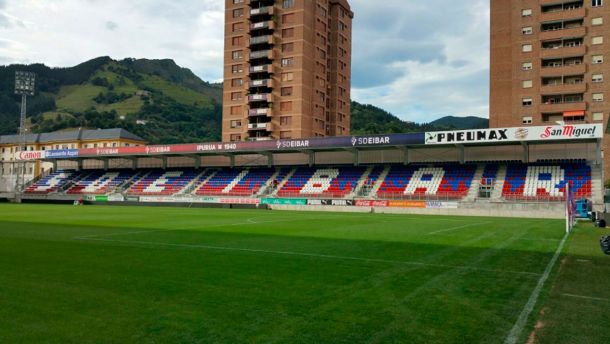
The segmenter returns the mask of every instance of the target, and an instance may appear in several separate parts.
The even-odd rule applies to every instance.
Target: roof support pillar
[[[529,157],[529,144],[526,142],[522,142],[523,152],[523,163],[529,163],[530,158]]]
[[[54,160],[52,161],[53,167],[52,166],[53,170],[52,172],[56,172],[58,168],[58,164],[57,160]]]
[[[138,167],[138,158],[136,157],[129,159],[132,163],[132,170],[136,170]]]
[[[235,168],[235,155],[231,155],[229,156],[230,158],[230,166],[231,168]]]
[[[309,159],[308,163],[309,167],[311,167],[315,165],[315,152],[311,151],[307,151],[307,152]]]
[[[109,167],[109,162],[110,160],[106,158],[106,159],[103,160],[104,168],[105,171],[108,171]]]
[[[358,149],[355,149],[353,150],[354,166],[360,166],[360,151]]]
[[[602,164],[602,159],[603,161],[602,154],[602,140],[600,139],[599,138],[596,142],[596,164],[598,165]]]
[[[196,169],[200,169],[201,167],[201,156],[197,156],[199,155],[191,157],[193,158],[194,166]]]
[[[464,145],[460,144],[458,145],[456,145],[456,147],[458,150],[458,159],[461,164],[465,164],[465,149]]]
[[[77,171],[79,171],[83,170],[83,159],[78,159],[76,160],[77,164]]]
[[[403,146],[405,147],[399,147],[399,148],[402,153],[402,159],[403,163],[405,166],[409,165],[410,161],[409,152],[409,150],[407,146]]]
[[[265,154],[267,158],[267,164],[269,168],[273,167],[274,165],[274,157],[273,153],[268,153],[266,154]]]
[[[167,168],[168,164],[167,162],[168,160],[166,156],[164,156],[160,158],[162,162],[162,167],[165,171]]]

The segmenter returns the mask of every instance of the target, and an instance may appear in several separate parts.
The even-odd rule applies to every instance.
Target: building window
[[[282,44],[281,49],[283,53],[292,52],[294,51],[294,43],[285,43],[287,44]]]
[[[243,71],[243,65],[239,64],[237,65],[233,65],[232,68],[232,73],[234,74],[238,73],[242,73]]]
[[[294,7],[294,0],[283,0],[283,6],[281,6],[285,9],[291,8]]]
[[[237,128],[241,128],[242,124],[241,120],[231,120],[230,123],[230,127],[233,129]]]
[[[603,93],[594,93],[592,96],[593,101],[596,102],[603,102],[604,98],[604,97]]]
[[[529,35],[533,34],[533,28],[531,27],[523,27],[522,30],[522,34],[525,35]]]
[[[524,80],[522,83],[522,87],[525,88],[531,88],[533,87],[533,83],[532,80]]]
[[[292,58],[285,58],[281,59],[281,65],[284,67],[292,66],[294,61],[294,59]]]
[[[280,111],[285,112],[292,111],[292,102],[290,101],[286,102],[281,102],[280,105]]]
[[[234,60],[238,60],[243,59],[243,51],[239,50],[237,51],[233,51],[232,54],[232,59]]]
[[[592,77],[592,82],[597,83],[603,82],[603,74],[593,74]]]
[[[603,17],[599,17],[597,18],[593,18],[592,21],[592,25],[595,26],[603,25]]]
[[[594,45],[598,45],[603,44],[603,36],[597,36],[592,38],[592,44]]]
[[[593,56],[592,57],[592,64],[599,64],[603,63],[604,59],[603,55],[595,55]]]
[[[533,105],[533,99],[531,98],[523,98],[522,101],[522,106],[527,107],[529,107]]]
[[[533,48],[534,47],[530,44],[525,44],[523,45],[522,46],[522,52],[532,52]]]
[[[280,138],[283,139],[290,139],[292,138],[291,133],[290,131],[281,131],[280,134]]]
[[[244,23],[240,22],[238,23],[234,23],[232,27],[233,32],[237,32],[244,31]]]
[[[243,8],[233,9],[233,18],[237,18],[245,16],[244,15],[244,10]]]
[[[243,85],[243,79],[239,78],[237,79],[232,79],[231,84],[232,87],[239,87]]]
[[[281,90],[281,96],[292,96],[293,94],[293,88],[291,87],[282,87]]]
[[[291,72],[287,73],[282,73],[282,81],[286,82],[287,81],[293,81],[294,79],[294,74]]]
[[[532,9],[523,9],[522,11],[522,15],[523,17],[527,17],[532,16]]]
[[[593,120],[596,121],[603,121],[604,114],[601,112],[596,112],[592,114]]]
[[[233,0],[233,4],[239,4],[244,2],[244,0]]]
[[[287,29],[283,29],[282,32],[282,38],[290,38],[294,37],[295,30],[293,29],[295,28],[289,28]]]
[[[239,115],[241,112],[241,106],[232,106],[230,109],[230,114],[233,115]]]
[[[231,134],[230,137],[230,141],[232,142],[236,142],[241,141],[241,135],[239,134]]]
[[[599,7],[603,6],[603,0],[592,0],[592,7]]]
[[[533,68],[533,63],[531,62],[526,62],[522,64],[522,70],[527,71],[532,70]]]
[[[290,125],[292,121],[291,120],[292,117],[287,116],[284,116],[280,117],[280,124],[281,126],[285,126]]]
[[[237,37],[233,37],[232,40],[232,45],[235,46],[239,46],[243,45],[243,36],[239,36]]]
[[[528,125],[533,123],[533,118],[530,116],[524,116],[526,117],[522,117],[522,123]]]
[[[235,92],[231,93],[231,100],[233,101],[237,101],[242,99],[242,93],[240,92]]]

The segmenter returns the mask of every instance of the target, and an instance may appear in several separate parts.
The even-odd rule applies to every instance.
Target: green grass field
[[[520,331],[512,332],[534,294],[564,237],[563,221],[357,214],[280,212],[274,211],[31,205],[0,204],[0,343],[504,343],[511,333],[517,333],[519,343],[610,343],[610,258],[602,255],[597,241],[603,232],[583,223],[569,236]]]

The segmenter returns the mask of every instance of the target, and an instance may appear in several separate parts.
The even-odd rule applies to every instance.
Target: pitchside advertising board
[[[426,145],[450,144],[471,143],[497,143],[510,142],[533,141],[575,140],[582,139],[601,139],[603,136],[603,129],[602,124],[584,124],[580,125],[548,126],[513,128],[483,129],[479,130],[450,131],[444,132],[430,132],[426,133]]]

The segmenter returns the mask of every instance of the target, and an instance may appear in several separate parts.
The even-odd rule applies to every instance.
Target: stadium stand
[[[318,167],[302,167],[297,169],[286,183],[276,194],[281,197],[331,197],[342,198],[352,193],[365,172],[366,168],[362,167]]]
[[[67,194],[105,194],[114,191],[116,188],[134,177],[134,171],[111,171],[109,172],[96,170],[80,180],[75,182],[73,186],[67,191]]]
[[[278,171],[276,168],[254,168],[252,169],[220,169],[208,180],[200,180],[198,188],[194,194],[204,196],[249,196],[256,195],[271,179]]]
[[[382,199],[429,198],[440,197],[450,199],[461,199],[467,195],[472,183],[476,169],[476,165],[440,164],[431,166],[417,165],[404,166],[400,165],[392,166],[387,176],[383,182],[377,193],[377,197]]]
[[[26,188],[25,193],[32,194],[47,194],[55,192],[59,190],[64,186],[72,182],[77,182],[82,176],[89,172],[62,171],[58,171],[41,178],[33,184]]]
[[[25,190],[27,194],[65,193],[69,195],[90,194],[98,195],[125,191],[128,195],[153,196],[171,196],[181,194],[200,196],[227,196],[248,197],[262,195],[290,198],[316,198],[323,197],[336,198],[365,197],[382,200],[405,199],[442,199],[461,200],[468,196],[471,188],[489,187],[498,189],[497,197],[506,200],[559,201],[564,199],[566,184],[570,184],[576,198],[592,198],[592,168],[583,160],[548,161],[525,164],[520,162],[475,164],[440,163],[432,164],[353,166],[285,167],[212,168],[200,170],[191,168],[166,170],[160,169],[114,170],[57,171],[40,179]],[[473,182],[477,169],[481,172],[480,184]],[[505,180],[498,180],[500,169],[506,169]]]
[[[505,199],[528,200],[540,199],[557,200],[564,199],[564,193],[566,189],[566,185],[568,182],[576,198],[586,198],[591,197],[592,191],[592,186],[591,167],[587,165],[585,161],[576,161],[550,163],[546,162],[541,162],[532,164],[513,163],[508,165],[506,178],[504,184],[502,194]]]
[[[174,195],[182,190],[196,178],[199,174],[198,170],[192,169],[165,171],[160,169],[151,170],[151,171],[132,186],[127,193],[133,195],[148,195],[163,196]]]

